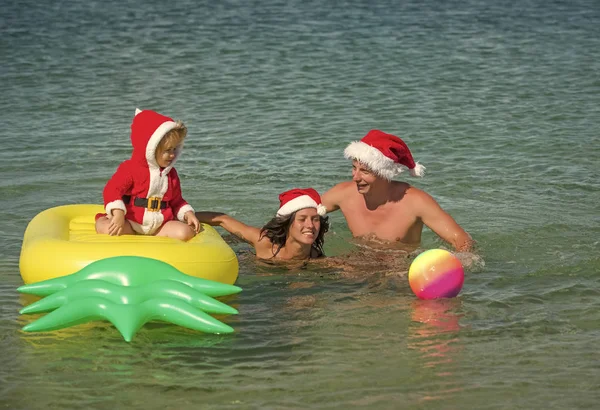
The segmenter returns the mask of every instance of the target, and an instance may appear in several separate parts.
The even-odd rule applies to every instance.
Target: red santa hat
[[[317,191],[311,188],[305,188],[301,189],[297,188],[282,193],[279,195],[280,207],[277,212],[277,216],[287,216],[299,210],[307,208],[316,208],[318,215],[323,216],[326,214],[326,207],[322,205],[322,202],[320,196]]]
[[[177,126],[177,123],[171,118],[163,115],[151,110],[141,110],[136,108],[134,118],[131,125],[131,139],[134,150],[139,152],[135,156],[142,156],[150,166],[158,167],[155,156],[156,150],[161,140],[166,134]],[[170,170],[178,158],[181,152],[182,144],[176,149],[175,157],[168,168]]]
[[[408,168],[412,176],[417,176],[422,177],[425,172],[425,166],[415,162],[409,149],[405,143],[399,138],[393,135],[385,133],[379,130],[371,130],[365,137],[348,145],[344,152],[345,158],[357,160],[366,166],[374,172],[385,179],[390,180],[395,176],[402,172],[404,168]]]

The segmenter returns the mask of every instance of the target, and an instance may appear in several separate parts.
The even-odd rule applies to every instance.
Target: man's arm
[[[329,213],[340,209],[340,204],[344,196],[345,187],[345,183],[339,183],[330,189],[321,196],[322,203],[327,209],[327,213]]]
[[[473,244],[471,236],[466,232],[462,228],[448,213],[444,211],[436,201],[431,196],[424,192],[413,188],[414,192],[410,194],[416,195],[418,210],[418,216],[422,219],[423,223],[444,240],[452,245],[457,251],[461,252],[470,251]]]

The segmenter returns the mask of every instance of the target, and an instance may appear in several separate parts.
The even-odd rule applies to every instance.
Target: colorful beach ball
[[[438,249],[432,249],[419,254],[412,263],[409,269],[408,278],[410,287],[417,297],[421,299],[451,298],[456,296],[462,288],[464,280],[464,271],[461,263],[456,256],[446,250]]]

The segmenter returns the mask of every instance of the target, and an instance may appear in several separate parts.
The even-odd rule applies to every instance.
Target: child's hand
[[[114,210],[112,216],[110,220],[110,226],[109,224],[108,234],[112,236],[120,236],[123,230],[125,222],[124,212],[121,210]]]
[[[190,211],[188,211],[187,213],[186,211],[184,218],[189,226],[193,229],[195,233],[198,233],[200,229],[200,223],[194,212]]]

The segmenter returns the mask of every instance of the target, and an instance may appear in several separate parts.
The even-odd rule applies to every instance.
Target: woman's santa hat
[[[388,180],[401,173],[404,168],[408,168],[412,176],[417,176],[422,177],[425,172],[425,166],[415,162],[409,149],[405,143],[399,138],[393,135],[385,133],[379,130],[371,130],[362,140],[353,142],[345,149],[344,154],[346,158],[356,160],[365,165],[371,170],[380,176]]]
[[[323,216],[326,214],[326,207],[322,205],[322,202],[320,196],[316,190],[309,188],[300,189],[296,188],[282,193],[279,195],[280,207],[277,212],[277,216],[287,216],[299,210],[307,208],[316,208],[318,215]]]

